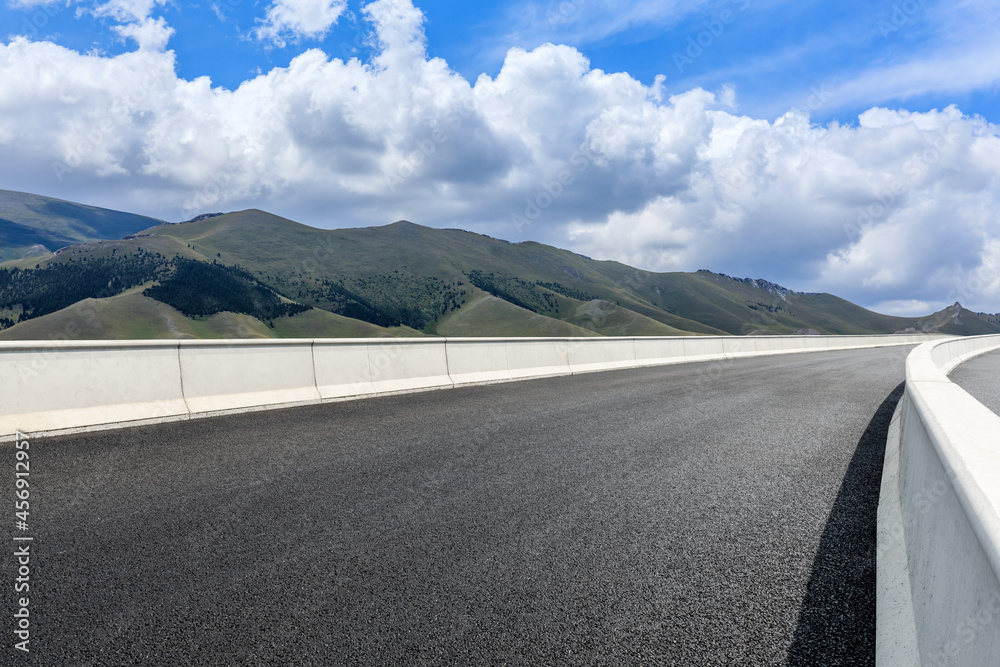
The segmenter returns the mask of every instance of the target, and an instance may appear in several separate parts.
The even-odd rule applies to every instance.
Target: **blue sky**
[[[258,207],[321,227],[381,224],[404,218],[432,226],[458,226],[514,241],[532,239],[653,270],[711,270],[772,280],[800,290],[829,291],[884,312],[918,315],[958,300],[980,310],[1000,311],[1000,112],[1000,5],[982,0],[885,0],[845,3],[768,0],[568,0],[548,2],[455,3],[438,0],[218,0],[212,4],[169,0],[0,0],[0,185],[176,220],[206,211]]]
[[[470,82],[483,73],[496,76],[510,47],[534,48],[546,42],[575,46],[589,58],[593,67],[608,72],[625,72],[648,85],[663,74],[668,90],[736,88],[741,113],[774,119],[825,87],[831,90],[864,74],[924,59],[950,59],[967,45],[996,39],[996,14],[987,3],[883,0],[862,3],[777,0],[725,0],[721,2],[602,2],[592,1],[461,3],[427,0],[417,4],[424,14],[429,56],[441,58]],[[266,14],[266,3],[247,0],[220,0],[208,3],[170,1],[157,11],[176,32],[168,45],[177,55],[177,75],[187,79],[208,75],[215,85],[233,89],[259,72],[285,66],[306,48],[319,47],[332,57],[371,59],[371,27],[357,18],[362,2],[348,1],[346,11],[324,35],[296,38],[281,46],[252,36]],[[957,105],[965,112],[997,121],[1000,87],[993,76],[978,81],[917,85],[888,86],[826,101],[810,110],[815,122],[851,122],[870,106],[904,106],[912,112]],[[9,2],[0,9],[0,25],[7,26],[7,35],[27,34],[78,50],[118,55],[134,47],[114,31],[115,20],[85,11],[83,4],[57,2],[23,5]]]

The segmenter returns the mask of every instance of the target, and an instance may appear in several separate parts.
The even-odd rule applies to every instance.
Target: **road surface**
[[[10,664],[78,665],[665,664],[872,664],[874,659],[874,566],[876,511],[886,431],[902,381],[906,347],[827,352],[627,370],[401,395],[31,441],[31,654],[4,647]],[[9,615],[14,613],[14,557],[2,558]],[[1,446],[13,478],[14,445]]]

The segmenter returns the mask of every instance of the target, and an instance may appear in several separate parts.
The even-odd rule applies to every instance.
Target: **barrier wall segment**
[[[45,432],[119,422],[186,418],[189,412],[182,390],[179,368],[179,343],[175,342],[124,342],[13,342],[0,345],[0,374],[4,379],[0,386],[0,432],[9,439],[16,430]]]
[[[475,383],[505,381],[513,379],[509,369],[506,340],[489,338],[469,339],[450,338],[446,341],[449,376],[455,385]]]
[[[311,340],[289,340],[280,342],[271,340],[239,340],[223,341],[183,340],[180,344],[180,377],[186,402],[191,413],[205,413],[237,410],[275,403],[289,405],[296,405],[320,402],[321,398],[317,385]]]
[[[906,389],[897,410],[895,428],[890,432],[879,507],[879,537],[877,567],[877,661],[881,664],[907,664],[916,654],[920,664],[977,665],[995,664],[1000,653],[1000,418],[947,378],[947,373],[967,358],[1000,348],[1000,335],[925,343],[914,350],[906,361]]]
[[[472,338],[124,341],[78,342],[13,342],[0,344],[0,369],[7,381],[0,388],[0,439],[11,440],[15,429],[37,434],[179,419],[216,413],[315,403],[372,395],[634,367],[808,351],[813,345],[818,349],[913,344],[928,337],[915,336],[846,337],[775,336],[765,337]]]

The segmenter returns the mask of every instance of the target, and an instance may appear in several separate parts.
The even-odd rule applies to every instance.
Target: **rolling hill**
[[[44,257],[61,248],[78,243],[106,239],[118,239],[163,222],[152,218],[95,207],[27,193],[4,190],[0,190],[0,260]]]
[[[104,324],[87,329],[84,337],[349,336],[432,335],[465,336],[715,335],[814,333],[850,334],[934,331],[957,334],[1000,332],[1000,323],[956,306],[923,318],[899,318],[875,313],[832,295],[797,293],[764,280],[739,279],[707,271],[691,273],[654,273],[533,242],[512,243],[457,229],[433,229],[404,221],[373,228],[321,230],[257,210],[248,210],[178,223],[159,223],[123,239],[85,242],[61,248],[50,255],[0,264],[0,322],[2,339],[46,337],[66,330],[66,318],[80,318],[81,302]]]
[[[53,313],[24,321],[15,326],[0,331],[0,340],[80,340],[261,338],[353,338],[419,336],[423,334],[404,327],[387,329],[365,322],[314,309],[289,317],[280,318],[271,325],[249,315],[225,311],[205,317],[189,317],[170,306],[133,291],[107,298],[88,298]]]

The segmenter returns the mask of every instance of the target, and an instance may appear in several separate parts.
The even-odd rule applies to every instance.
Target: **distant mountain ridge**
[[[58,199],[14,191],[0,190],[0,261],[38,256],[45,256],[61,248],[78,243],[106,239],[117,239],[163,222],[154,218],[74,203]]]
[[[736,282],[748,284],[785,300],[788,295],[808,295],[815,296],[819,293],[808,293],[795,291],[764,279],[739,278],[720,273],[715,274]],[[715,273],[704,269],[698,272]]]
[[[0,339],[37,338],[157,338],[229,336],[266,337],[410,336],[421,335],[470,336],[729,335],[794,333],[857,334],[921,331],[957,334],[1000,333],[1000,323],[955,305],[923,318],[903,318],[874,313],[830,294],[800,293],[764,279],[737,278],[704,270],[693,273],[652,273],[614,262],[593,260],[575,253],[534,242],[512,243],[457,229],[434,229],[403,221],[380,227],[326,230],[310,227],[256,209],[223,214],[206,214],[182,223],[155,223],[116,238],[64,246],[56,253],[0,263]]]

